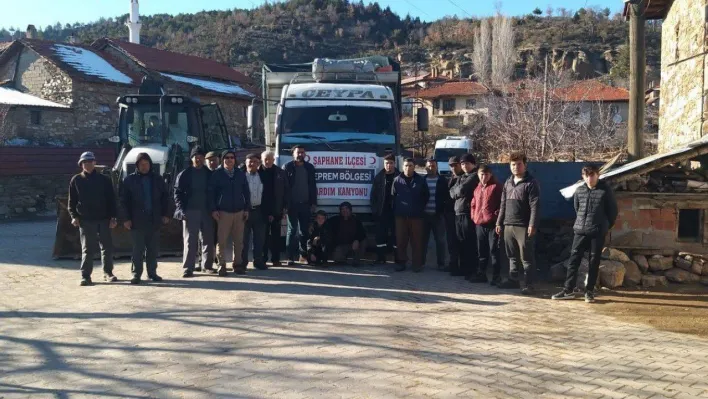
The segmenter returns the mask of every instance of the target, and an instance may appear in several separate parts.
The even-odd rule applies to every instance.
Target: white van
[[[474,149],[473,142],[471,138],[467,136],[448,136],[443,139],[437,140],[434,151],[433,157],[438,163],[438,168],[441,175],[450,175],[450,169],[448,163],[449,158],[455,156],[459,157],[467,153],[472,153]]]

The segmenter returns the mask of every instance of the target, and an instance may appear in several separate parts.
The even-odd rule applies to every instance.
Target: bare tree
[[[491,64],[491,80],[493,85],[500,88],[510,81],[513,75],[516,61],[516,52],[514,44],[514,33],[511,18],[502,15],[498,15],[493,19],[492,26],[492,41]]]
[[[474,33],[473,52],[473,65],[477,76],[480,81],[486,84],[489,84],[491,80],[491,26],[491,21],[485,18],[480,21],[480,28]]]

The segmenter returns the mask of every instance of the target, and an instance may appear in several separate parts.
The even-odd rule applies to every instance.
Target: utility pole
[[[545,156],[547,136],[547,122],[548,92],[548,53],[545,57],[544,68],[544,79],[543,94],[542,111],[541,134],[542,140],[541,151],[541,155],[542,161]]]
[[[642,158],[643,148],[643,140],[645,105],[646,56],[645,43],[645,18],[644,13],[645,1],[637,0],[630,0],[629,8],[630,36],[630,95],[627,146],[630,161]]]

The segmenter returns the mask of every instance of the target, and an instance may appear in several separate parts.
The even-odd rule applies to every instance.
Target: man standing
[[[245,268],[248,263],[249,256],[248,255],[251,238],[253,242],[253,264],[254,268],[261,270],[267,269],[263,256],[263,250],[268,211],[262,207],[264,189],[263,172],[259,171],[260,157],[256,154],[248,154],[245,161],[246,171],[246,179],[248,184],[250,196],[250,207],[249,216],[245,223],[245,227],[243,239],[242,264]]]
[[[585,253],[589,252],[590,257],[585,296],[585,301],[592,304],[595,300],[594,290],[599,272],[599,267],[606,234],[615,224],[618,213],[617,203],[612,190],[608,184],[599,180],[599,171],[596,165],[587,165],[582,170],[582,177],[585,184],[579,187],[574,194],[574,206],[576,213],[576,219],[574,225],[574,238],[568,265],[566,282],[562,291],[552,296],[553,300],[570,299],[575,299],[574,290],[576,286],[579,267]]]
[[[454,208],[455,214],[456,234],[459,251],[459,268],[451,270],[451,275],[456,276],[465,276],[466,279],[473,282],[478,282],[477,272],[478,268],[476,245],[476,237],[475,226],[471,219],[470,206],[473,197],[474,191],[479,183],[479,179],[475,170],[475,160],[472,154],[464,154],[460,159],[460,164],[464,174],[458,178],[455,184],[450,190],[450,196],[455,202]]]
[[[482,165],[478,169],[479,184],[475,190],[471,205],[471,216],[476,228],[478,259],[478,273],[475,280],[480,282],[487,281],[487,266],[491,260],[493,275],[490,285],[498,285],[500,281],[499,240],[495,230],[496,221],[498,216],[501,202],[502,186],[496,179],[488,166]]]
[[[395,253],[396,249],[395,239],[395,218],[393,213],[392,200],[392,187],[394,179],[399,173],[395,166],[395,156],[391,154],[384,156],[384,167],[374,178],[370,199],[371,209],[377,225],[376,231],[377,263],[386,263],[386,256],[389,246],[393,247],[394,257],[398,257]]]
[[[152,171],[152,161],[147,153],[141,153],[137,156],[135,172],[124,179],[121,195],[121,200],[125,214],[124,228],[130,231],[133,243],[132,262],[132,275],[131,284],[137,284],[141,282],[144,260],[147,270],[148,278],[156,282],[163,280],[157,273],[157,260],[159,245],[159,232],[160,226],[169,222],[168,194],[166,185],[163,179]]]
[[[72,177],[69,186],[68,208],[72,225],[79,228],[82,250],[81,270],[82,276],[80,286],[88,286],[92,285],[91,275],[93,270],[94,252],[98,242],[100,249],[105,281],[114,282],[118,280],[113,274],[113,245],[110,230],[116,227],[116,204],[115,193],[110,178],[98,173],[95,169],[95,155],[91,152],[83,152],[77,164],[82,168],[82,172]]]
[[[226,149],[222,155],[223,167],[216,170],[209,181],[208,190],[208,201],[212,217],[218,224],[218,253],[219,265],[218,274],[223,277],[227,275],[225,256],[225,250],[228,239],[230,235],[233,243],[233,269],[237,275],[245,275],[247,265],[242,263],[244,224],[249,217],[249,211],[251,207],[249,186],[245,174],[235,167],[235,151]]]
[[[423,219],[425,208],[429,198],[428,187],[424,178],[415,172],[415,165],[412,159],[408,158],[403,163],[404,172],[395,178],[392,189],[393,203],[393,210],[395,215],[396,233],[398,256],[396,271],[402,271],[406,270],[407,254],[409,240],[412,248],[412,264],[414,272],[421,272],[424,264],[423,253]]]
[[[209,170],[213,172],[214,171],[220,166],[220,157],[218,153],[214,151],[209,151],[206,155],[207,166]]]
[[[536,179],[527,172],[527,159],[524,153],[511,153],[510,158],[510,167],[512,174],[505,182],[503,189],[499,216],[497,220],[496,231],[499,236],[503,234],[505,249],[510,265],[510,280],[501,283],[498,287],[511,289],[520,287],[520,274],[523,267],[525,286],[521,292],[525,295],[531,295],[534,291],[533,286],[536,266],[535,261],[535,237],[540,218],[540,188]]]
[[[285,164],[284,169],[286,173],[290,189],[290,196],[288,212],[287,247],[290,259],[287,265],[294,265],[296,256],[299,250],[300,257],[304,259],[307,253],[308,228],[312,212],[316,210],[317,200],[317,193],[315,177],[315,169],[313,165],[305,160],[306,152],[304,147],[298,145],[293,148],[293,160]],[[299,233],[299,249],[297,238]]]
[[[190,157],[193,163],[178,175],[176,180],[174,196],[176,207],[174,218],[183,222],[184,253],[183,258],[183,278],[192,278],[195,270],[199,271],[204,270],[211,273],[215,273],[213,266],[214,260],[214,222],[210,216],[207,197],[207,188],[212,172],[204,166],[205,155],[201,147],[196,146],[191,150]],[[198,246],[201,238],[202,265],[195,268]]]
[[[274,267],[280,266],[281,244],[281,223],[283,216],[288,214],[288,203],[290,196],[289,183],[285,172],[279,167],[274,164],[274,153],[271,151],[264,151],[261,155],[262,164],[259,167],[260,174],[264,185],[261,205],[266,222],[263,256],[264,262],[268,262],[268,252],[270,251],[271,261]]]
[[[427,252],[431,231],[435,241],[436,247],[436,254],[438,271],[445,269],[445,228],[446,230],[444,211],[447,203],[450,202],[449,190],[447,184],[447,180],[438,173],[438,166],[437,161],[433,158],[429,158],[426,163],[426,181],[430,195],[425,209],[424,222],[423,244],[424,256],[423,254],[424,263],[427,259]]]
[[[459,252],[456,232],[455,215],[454,207],[455,201],[448,197],[445,206],[445,212],[446,232],[447,244],[450,257],[448,266],[445,271],[451,272],[460,268],[459,259]],[[459,157],[454,156],[449,159],[448,163],[451,171],[451,175],[447,183],[447,193],[456,184],[459,177],[463,175]]]
[[[329,240],[332,245],[325,245],[325,248],[328,253],[327,258],[330,258],[329,251],[333,252],[331,257],[336,263],[344,263],[349,255],[353,257],[352,265],[357,267],[365,247],[366,233],[362,222],[355,217],[352,213],[352,205],[348,202],[344,202],[340,204],[340,214],[327,220],[324,230],[330,235]]]

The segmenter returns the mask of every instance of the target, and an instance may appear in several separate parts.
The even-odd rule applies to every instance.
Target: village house
[[[417,100],[421,102],[423,107],[428,109],[432,124],[448,128],[455,128],[462,129],[471,126],[476,118],[487,114],[487,106],[484,100],[491,92],[483,85],[473,81],[450,81],[439,84],[431,85],[419,91],[415,95]]]

